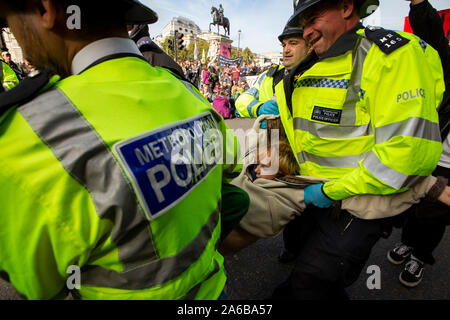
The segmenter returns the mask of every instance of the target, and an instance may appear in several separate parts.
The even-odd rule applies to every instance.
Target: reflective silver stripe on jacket
[[[205,98],[198,93],[194,90],[194,85],[186,81],[181,80],[181,81],[188,90],[199,100],[206,105],[210,107],[212,106],[204,100]]]
[[[353,156],[333,157],[328,157],[320,156],[309,153],[305,151],[298,153],[297,156],[300,164],[303,164],[308,161],[315,163],[321,166],[336,168],[358,168],[359,164],[358,162],[366,157],[367,153],[362,154]]]
[[[345,139],[361,137],[374,134],[373,133],[370,123],[366,125],[356,126],[343,126],[329,125],[316,122],[313,122],[303,118],[294,118],[293,125],[294,123],[294,129],[306,131],[315,136],[321,138]]]
[[[263,82],[267,75],[267,72],[266,72],[262,75],[261,75],[257,82],[260,87],[262,83]]]
[[[415,137],[433,141],[440,142],[441,140],[439,129],[439,124],[430,121],[426,119],[416,117],[412,117],[401,121],[376,128],[375,133],[376,144],[383,143],[396,136],[404,136]],[[321,138],[325,138],[344,139],[361,137],[374,134],[370,124],[358,126],[343,126],[329,125],[320,123],[312,122],[306,119],[300,118],[294,118],[294,129],[306,131],[315,136]]]
[[[140,267],[140,268],[122,273],[95,266],[90,266],[82,271],[82,285],[88,285],[100,287],[110,287],[129,290],[139,290],[161,285],[179,276],[189,268],[193,263],[199,259],[204,252],[205,248],[211,237],[214,230],[218,224],[220,211],[220,204],[214,213],[210,215],[209,219],[195,239],[180,252],[175,256],[168,257],[148,264]]]
[[[407,187],[411,187],[427,177],[411,175],[410,176],[397,171],[383,164],[373,151],[370,151],[366,159],[362,163],[365,168],[372,174],[377,178],[382,181],[386,184],[394,188],[399,189]]]
[[[247,111],[248,111],[250,117],[254,118],[255,117],[252,112],[253,105],[254,106],[262,102],[259,101],[257,100],[252,100],[247,107]]]
[[[259,100],[259,90],[256,88],[254,87],[249,89],[243,94],[247,94],[254,97],[257,100]]]
[[[152,239],[151,231],[134,193],[124,177],[120,168],[107,145],[63,92],[56,88],[39,96],[31,102],[20,107],[19,111],[43,142],[48,146],[67,172],[90,193],[99,218],[111,220],[114,224],[111,238],[118,248],[120,261],[124,267],[124,273],[117,273],[100,267],[88,266],[82,269],[82,284],[127,289],[141,289],[164,283],[178,276],[197,260],[208,244],[210,237],[218,222],[218,210],[214,211],[195,240],[178,255],[160,260]]]
[[[363,66],[369,50],[373,46],[372,42],[365,38],[359,38],[354,55],[353,62],[353,69],[345,101],[343,105],[340,126],[354,126],[356,122],[356,104],[360,101],[361,83],[362,76],[363,70]]]
[[[397,122],[391,124],[376,128],[375,133],[376,144],[379,144],[388,141],[393,137],[398,136],[404,136],[415,137],[438,142],[441,142],[441,139],[439,125],[438,123],[434,123],[426,119],[416,117],[413,117]]]

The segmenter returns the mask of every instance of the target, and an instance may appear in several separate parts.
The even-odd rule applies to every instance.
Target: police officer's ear
[[[50,30],[54,28],[55,26],[57,14],[57,9],[58,11],[57,5],[54,0],[40,0],[36,2],[37,8],[40,14],[39,24],[45,29]]]
[[[354,4],[353,0],[342,0],[341,7],[342,16],[344,19],[348,19],[352,17],[354,13]]]

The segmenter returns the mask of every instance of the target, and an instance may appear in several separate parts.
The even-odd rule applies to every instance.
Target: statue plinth
[[[202,39],[209,42],[217,42],[221,43],[230,44],[234,41],[227,36],[226,36],[212,32],[205,32],[200,36],[198,36]]]
[[[227,36],[222,35],[212,32],[204,32],[199,37],[204,40],[208,42],[210,46],[210,53],[212,57],[216,57],[219,55],[220,51],[220,45],[222,44],[231,45],[233,41]]]

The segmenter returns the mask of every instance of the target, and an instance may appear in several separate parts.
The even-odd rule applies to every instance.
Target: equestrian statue
[[[224,17],[223,8],[221,4],[220,5],[218,10],[215,6],[211,8],[211,13],[213,17],[213,21],[209,26],[209,31],[211,31],[211,25],[217,25],[218,31],[218,35],[219,33],[219,27],[221,26],[223,27],[225,31],[225,35],[230,35],[230,23],[228,18]]]

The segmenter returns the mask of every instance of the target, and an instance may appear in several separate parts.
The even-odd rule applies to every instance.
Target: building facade
[[[17,41],[14,37],[13,35],[8,28],[4,28],[6,29],[3,29],[3,35],[6,45],[7,48],[11,55],[12,60],[17,63],[23,63],[23,53]]]
[[[195,41],[195,38],[202,34],[201,30],[195,22],[187,18],[183,17],[176,17],[171,20],[163,29],[161,35],[155,38],[155,43],[162,44],[167,37],[174,35],[174,31],[178,31],[180,33],[185,34],[183,39],[186,46],[190,45],[190,42]]]

